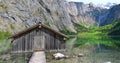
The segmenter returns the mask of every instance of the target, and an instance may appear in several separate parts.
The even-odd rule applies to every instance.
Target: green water
[[[55,60],[51,60],[47,63],[120,63],[120,51],[119,47],[120,48],[119,46],[120,42],[119,37],[115,37],[115,36],[111,38],[111,37],[106,35],[106,34],[98,32],[93,33],[83,32],[85,33],[80,33],[77,35],[73,37],[73,36],[69,39],[67,41],[67,52],[65,52],[66,55],[71,56],[75,56],[75,57],[68,59]],[[82,57],[77,57],[77,56],[79,53],[85,55]]]
[[[108,46],[115,48],[119,48],[120,42],[120,38],[119,40],[120,37],[116,36],[118,37],[113,36],[113,38],[111,35],[111,37],[104,34],[98,32],[94,33],[89,33],[85,32],[87,33],[79,33],[77,37],[77,39],[74,45],[74,47],[83,46],[84,46],[84,44],[88,43],[92,45],[102,44]]]
[[[118,36],[111,36],[111,37],[106,35],[106,34],[100,32],[96,32],[92,33],[85,32],[83,33],[79,33],[79,34],[72,37],[67,40],[66,47],[67,52],[66,50],[66,52],[62,52],[62,53],[71,57],[73,58],[66,59],[56,60],[52,58],[51,57],[50,55],[52,55],[52,53],[48,53],[48,55],[46,52],[47,59],[47,63],[120,63],[120,39],[119,39],[120,37]],[[2,55],[1,53],[0,59],[0,63],[27,63],[28,60],[29,62],[28,57],[30,56],[22,55],[21,56],[8,54],[9,55]],[[0,43],[5,45],[0,45],[1,46],[1,50],[4,49],[5,51],[8,47],[9,49],[9,42],[8,44],[4,44],[4,41]],[[82,56],[84,57],[77,57],[77,56],[79,53],[84,55]],[[5,48],[5,50],[3,46],[7,47]],[[49,55],[50,57],[48,57]],[[75,57],[72,57],[73,56]]]
[[[82,58],[82,60],[77,62],[78,63],[108,63],[106,62],[111,63],[120,63],[120,45],[119,47],[120,43],[120,40],[118,36],[117,37],[113,36],[113,38],[111,35],[111,37],[104,34],[102,33],[101,35],[98,31],[97,33],[81,33],[77,35],[77,38],[73,46],[73,51],[77,50],[76,53],[78,52],[81,53],[85,54],[85,57]],[[81,59],[80,57],[79,61]]]

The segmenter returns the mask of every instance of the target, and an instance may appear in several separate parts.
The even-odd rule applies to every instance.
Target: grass
[[[4,51],[8,49],[10,49],[10,40],[8,38],[10,35],[10,33],[6,31],[7,32],[0,31],[0,52]]]
[[[77,32],[84,32],[89,30],[84,26],[80,24],[76,23],[73,22],[73,26],[74,25]]]
[[[9,35],[10,37],[10,32],[6,31],[7,32],[1,31],[0,32],[0,40],[8,39]]]
[[[2,8],[2,12],[0,12],[1,13],[5,13],[8,7],[6,6],[8,5],[6,5],[1,2],[0,3],[0,7]]]
[[[6,50],[10,49],[10,40],[0,40],[0,52],[6,51]]]

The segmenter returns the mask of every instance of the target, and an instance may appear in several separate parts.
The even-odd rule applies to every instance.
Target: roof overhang
[[[36,29],[37,28],[45,28],[55,33],[56,34],[57,34],[65,38],[67,38],[67,36],[66,35],[55,30],[41,23],[39,23],[31,27],[17,33],[9,37],[11,39],[16,39],[32,31]]]

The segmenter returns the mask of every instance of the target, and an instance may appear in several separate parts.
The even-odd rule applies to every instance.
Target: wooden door
[[[44,36],[35,36],[34,39],[34,51],[44,50],[45,48],[45,40]]]

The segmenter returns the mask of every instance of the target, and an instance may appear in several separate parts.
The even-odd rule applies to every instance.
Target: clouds
[[[120,4],[120,1],[118,0],[66,0],[69,1],[82,2],[88,3],[92,2],[96,4],[106,4],[110,2],[111,3],[115,3]]]

